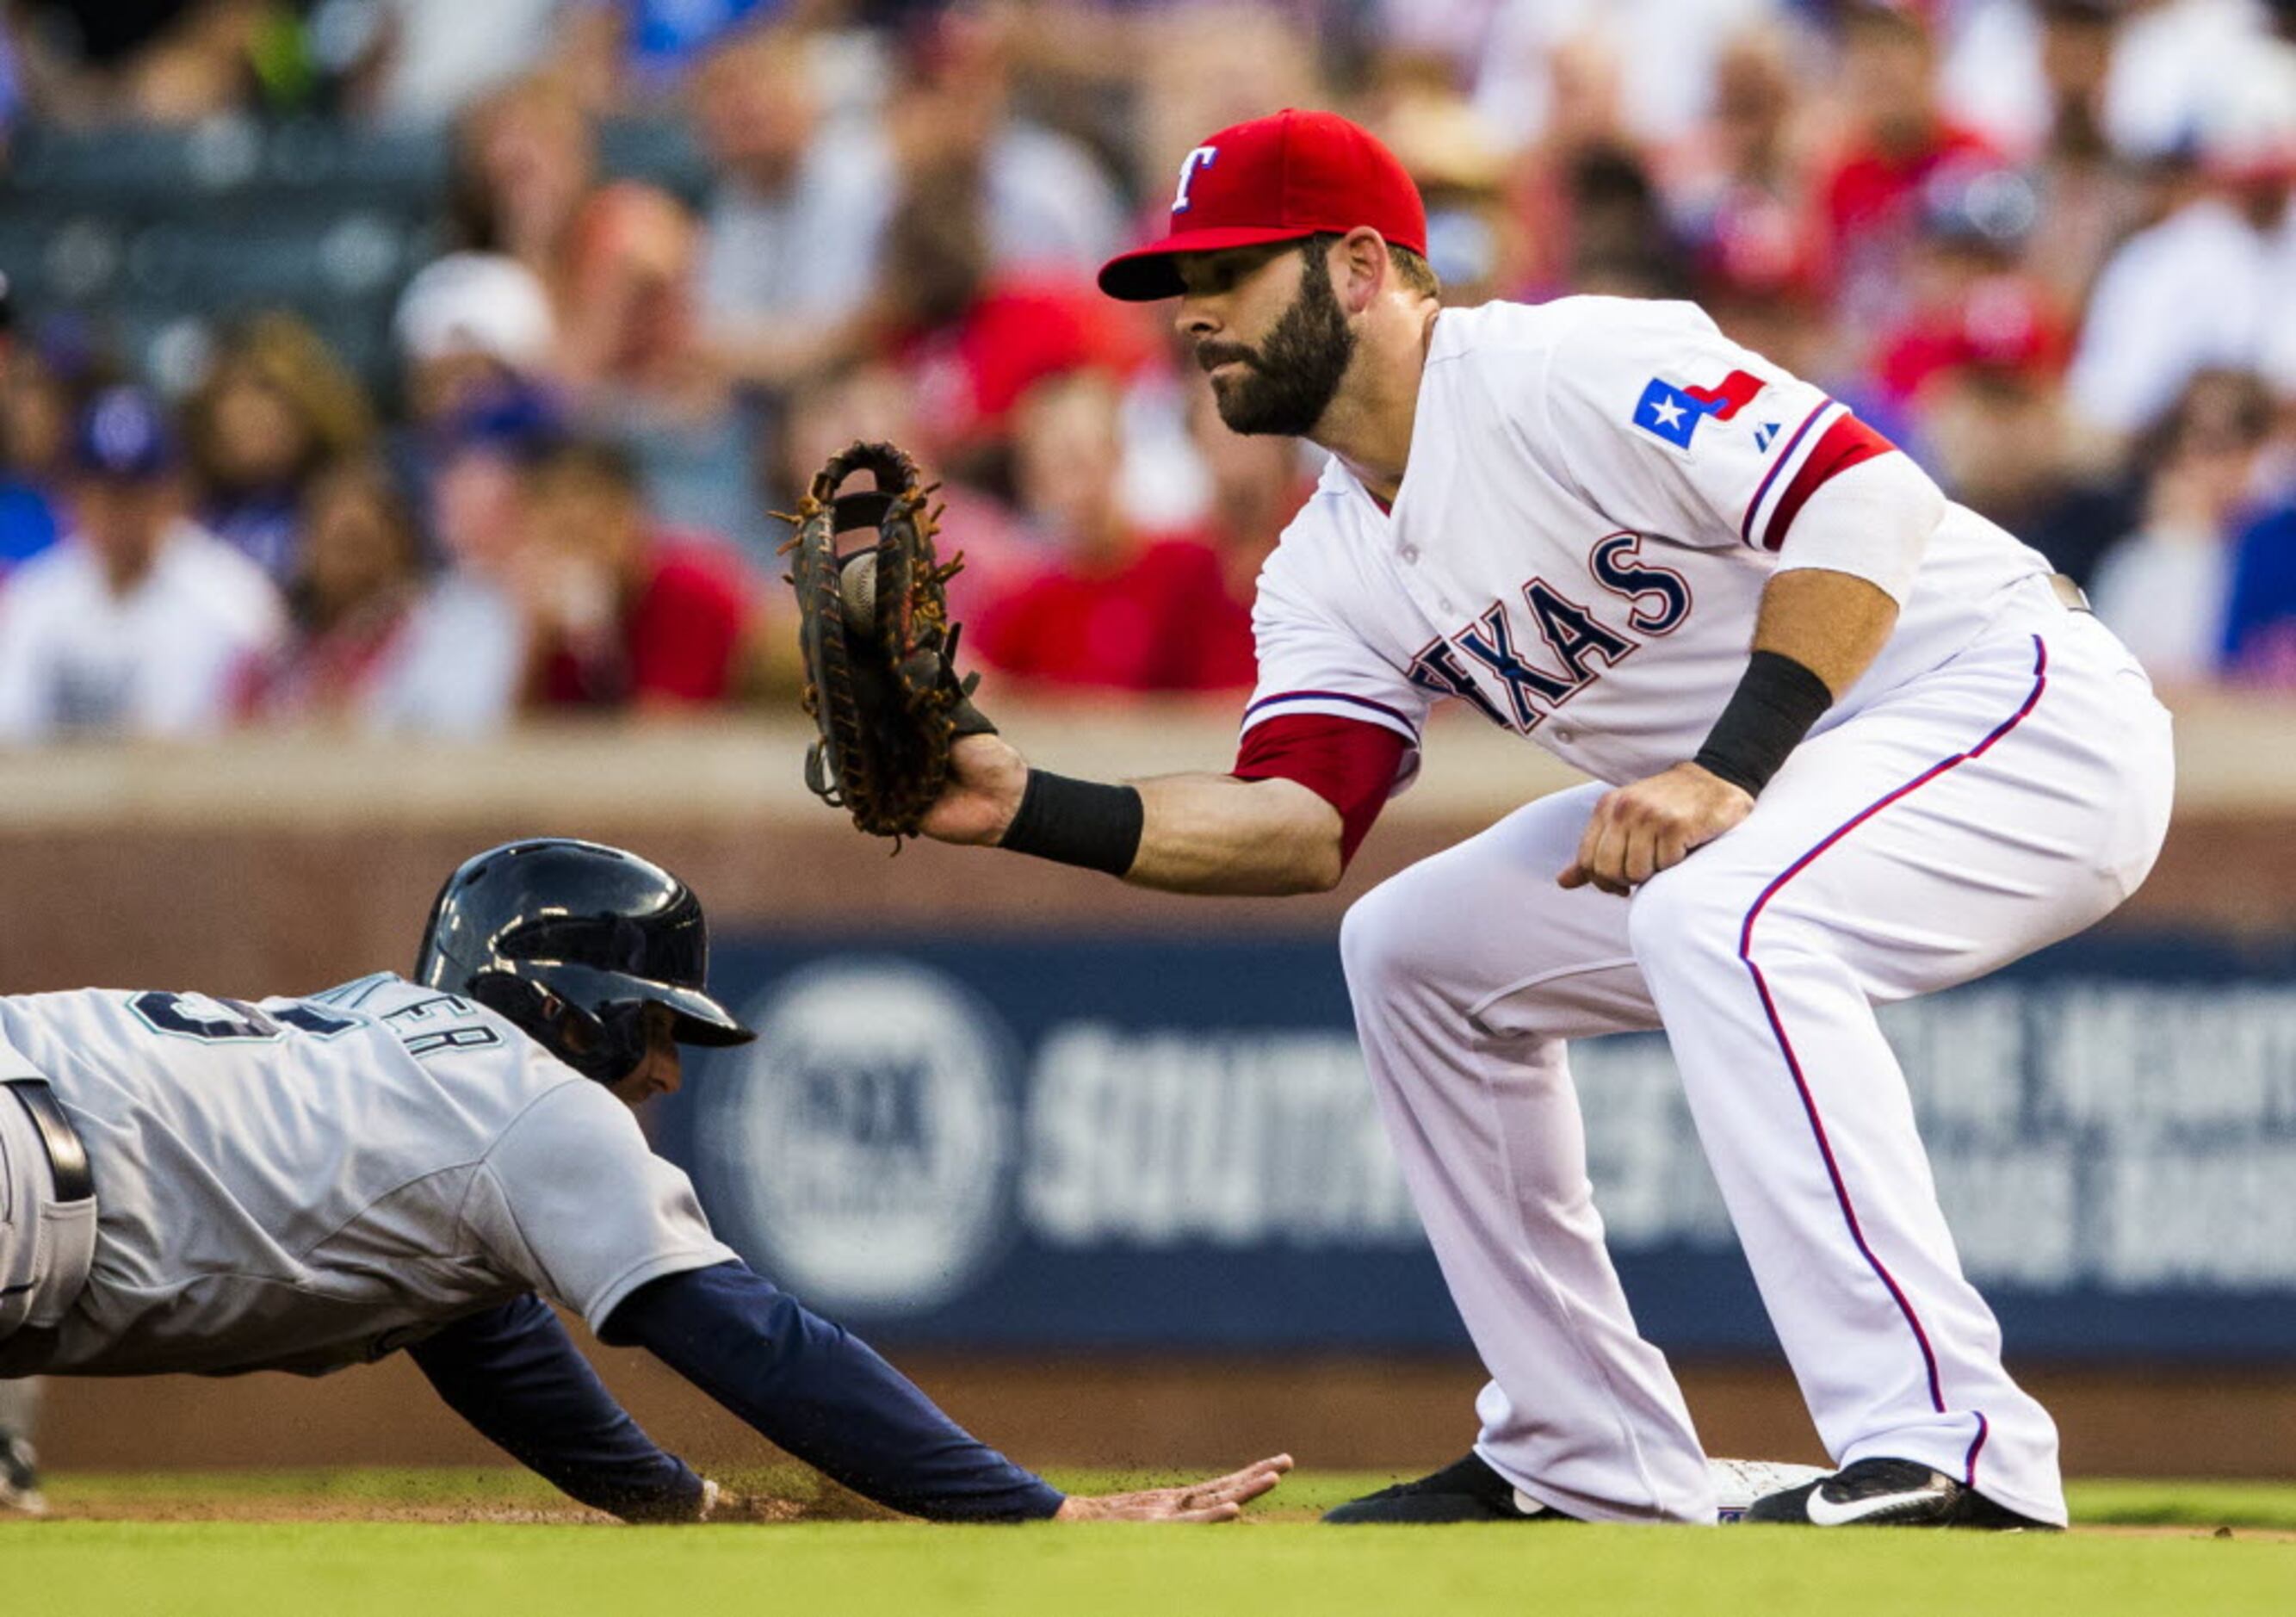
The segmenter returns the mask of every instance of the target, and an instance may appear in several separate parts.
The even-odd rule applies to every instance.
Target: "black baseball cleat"
[[[1831,1475],[1757,1499],[1741,1519],[1748,1523],[1848,1526],[1951,1527],[1997,1531],[2062,1531],[2056,1525],[2020,1515],[1958,1482],[1915,1461],[1870,1457]]]
[[[1426,1524],[1505,1521],[1570,1522],[1577,1520],[1529,1498],[1478,1456],[1472,1453],[1446,1468],[1414,1481],[1398,1483],[1335,1507],[1321,1519],[1333,1524]]]
[[[0,1427],[0,1514],[10,1511],[34,1515],[44,1514],[46,1507],[40,1490],[35,1454],[29,1441],[5,1427]]]

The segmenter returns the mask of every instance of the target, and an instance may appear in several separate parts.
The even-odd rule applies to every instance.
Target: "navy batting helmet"
[[[572,839],[551,838],[505,843],[469,859],[448,878],[434,903],[418,955],[414,977],[423,984],[472,998],[506,1017],[571,1066],[601,1082],[615,1082],[634,1070],[645,1053],[644,1006],[656,1003],[673,1012],[679,1043],[723,1047],[750,1041],[756,1034],[706,992],[708,932],[699,899],[683,882],[657,865],[619,850]]]

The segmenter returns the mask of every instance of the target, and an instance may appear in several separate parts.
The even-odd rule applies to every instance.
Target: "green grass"
[[[2296,1612],[2296,1540],[2249,1535],[2251,1530],[2296,1530],[2296,1487],[2092,1482],[2074,1490],[2079,1519],[2180,1528],[2157,1535],[2049,1537],[1731,1529],[1710,1532],[1565,1527],[1341,1531],[1304,1519],[1376,1479],[1325,1473],[1292,1478],[1260,1520],[1235,1528],[933,1528],[898,1523],[805,1523],[775,1527],[605,1530],[586,1525],[65,1520],[0,1525],[0,1612],[301,1617],[578,1617],[750,1611],[839,1617],[978,1613],[1000,1617],[1185,1617],[1224,1613],[1540,1617],[1688,1613],[1961,1617],[1994,1612],[2102,1617]],[[501,1472],[328,1472],[161,1477],[60,1476],[50,1490],[60,1512],[214,1504],[363,1514],[464,1504],[496,1509],[549,1508],[553,1495],[529,1479]],[[1118,1478],[1059,1476],[1070,1487],[1117,1485]]]

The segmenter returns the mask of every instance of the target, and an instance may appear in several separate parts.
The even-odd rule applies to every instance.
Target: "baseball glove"
[[[948,779],[951,747],[961,736],[996,730],[969,701],[979,677],[960,677],[954,668],[960,628],[948,620],[945,585],[962,567],[962,556],[942,564],[933,548],[937,515],[911,457],[889,442],[856,442],[832,457],[816,477],[792,521],[798,531],[781,549],[792,559],[789,579],[798,596],[805,677],[803,705],[820,732],[806,758],[806,784],[825,801],[847,810],[860,831],[897,840],[914,835]],[[840,554],[838,535],[873,529],[876,543]],[[846,479],[860,470],[873,474],[874,489],[840,494]]]

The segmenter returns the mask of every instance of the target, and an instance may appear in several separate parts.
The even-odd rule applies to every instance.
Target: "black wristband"
[[[1129,870],[1138,852],[1144,820],[1144,805],[1136,787],[1084,781],[1031,767],[1021,804],[998,845],[1013,850],[1120,876]]]
[[[1817,676],[1799,661],[1779,653],[1758,650],[1752,653],[1747,670],[1693,762],[1757,797],[1833,701],[1833,693]]]

